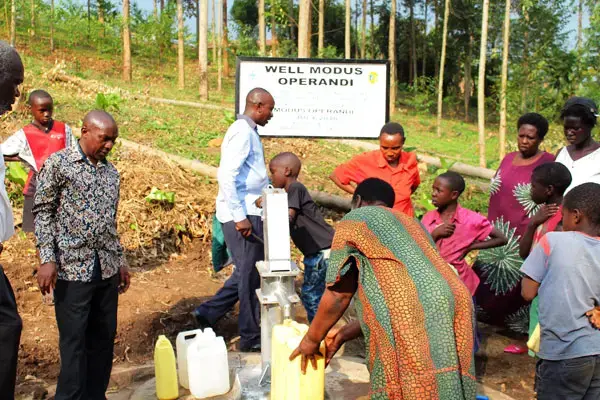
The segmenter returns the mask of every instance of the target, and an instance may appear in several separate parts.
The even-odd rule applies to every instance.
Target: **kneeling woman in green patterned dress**
[[[305,372],[308,361],[314,363],[319,350],[319,343],[325,339],[327,347],[326,362],[330,360],[344,342],[364,334],[371,382],[370,399],[441,399],[446,400],[475,398],[476,385],[473,354],[474,337],[473,328],[474,320],[472,299],[468,290],[449,266],[438,254],[433,242],[417,220],[391,209],[394,203],[394,191],[389,184],[376,178],[369,178],[357,186],[353,199],[353,210],[345,216],[336,228],[327,276],[327,288],[308,332],[290,358],[302,357],[302,368]],[[336,331],[329,331],[342,316],[356,291],[358,321],[348,324]]]

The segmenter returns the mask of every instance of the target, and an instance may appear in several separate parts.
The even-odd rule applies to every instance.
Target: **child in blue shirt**
[[[588,318],[591,312],[600,302],[600,200],[600,184],[586,183],[572,189],[565,197],[563,203],[562,232],[550,232],[543,236],[523,264],[521,271],[526,275],[522,282],[522,296],[529,301],[537,295],[539,300],[540,346],[536,371],[537,400],[600,399],[600,331],[593,326]]]

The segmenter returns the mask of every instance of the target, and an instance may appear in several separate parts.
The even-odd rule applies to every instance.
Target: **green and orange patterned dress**
[[[437,252],[429,237],[417,220],[388,208],[369,206],[352,211],[337,225],[327,275],[327,282],[330,286],[351,269],[352,262],[359,268],[356,306],[367,349],[367,364],[371,379],[371,399],[407,399],[416,400],[439,399],[446,400],[475,398],[476,385],[473,356],[473,303],[469,291]]]

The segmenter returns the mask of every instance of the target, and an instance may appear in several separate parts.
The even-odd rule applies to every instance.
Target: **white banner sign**
[[[374,60],[337,60],[258,58],[239,57],[237,61],[236,80],[236,113],[243,113],[247,93],[255,87],[260,87],[269,91],[275,99],[274,116],[265,127],[259,127],[259,134],[265,136],[377,138],[381,128],[388,120],[389,62]]]

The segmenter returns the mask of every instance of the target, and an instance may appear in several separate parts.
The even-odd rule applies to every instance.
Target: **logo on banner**
[[[377,83],[378,79],[378,74],[375,72],[370,72],[368,78],[370,83],[373,84]]]

